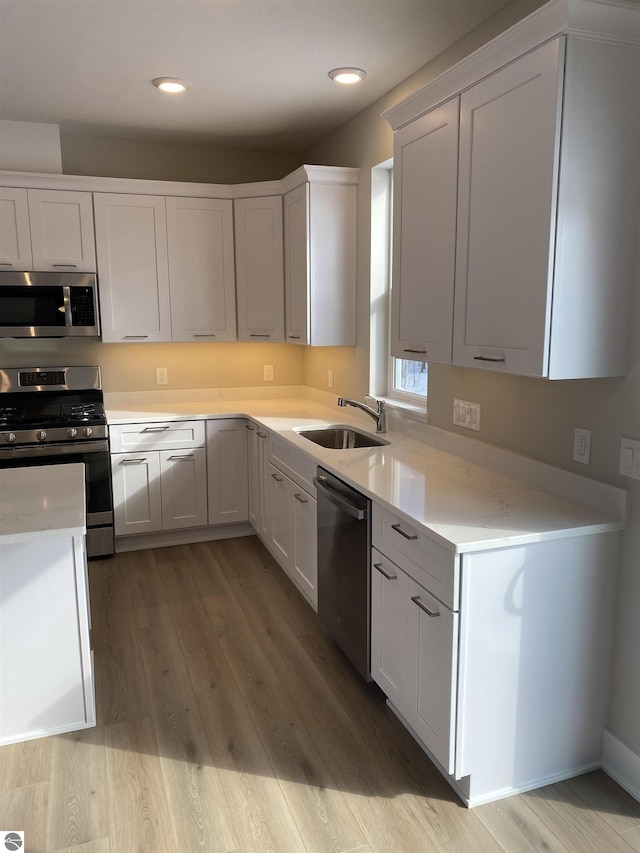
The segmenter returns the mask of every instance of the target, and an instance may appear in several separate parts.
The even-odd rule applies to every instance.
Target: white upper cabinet
[[[96,263],[92,200],[91,193],[81,192],[28,189],[29,213],[34,270],[49,270],[87,272],[96,272]]]
[[[559,144],[559,108],[561,101],[564,43],[558,38],[466,91],[461,98],[460,165],[454,352],[454,363],[470,366],[502,366],[507,372],[542,376],[547,373],[552,289],[554,233]]]
[[[103,342],[132,341],[169,341],[171,337],[171,324],[167,254],[167,238],[165,198],[160,196],[96,193],[94,197],[97,254]]]
[[[24,188],[0,187],[0,269],[32,270],[32,259],[27,192]]]
[[[228,200],[166,197],[170,302],[171,306],[171,338],[175,341],[227,341],[236,339],[236,331],[232,202]]]
[[[452,326],[446,312],[450,297],[451,245],[455,240],[452,357],[453,364],[552,379],[592,378],[624,375],[627,368],[628,315],[637,257],[637,224],[640,213],[640,113],[637,95],[640,72],[640,47],[627,36],[637,23],[637,10],[612,4],[594,12],[594,3],[558,0],[499,37],[385,114],[395,129],[396,182],[392,322],[392,355],[407,357],[406,349],[428,350],[414,355],[421,360],[447,361],[447,334]],[[456,150],[453,137],[446,147],[436,144],[452,127],[458,102],[460,111],[457,172],[457,210],[452,218],[450,201],[453,182],[446,154]]]
[[[455,260],[459,99],[455,98],[398,131],[394,139],[394,217],[393,276],[391,315],[391,355],[397,358],[446,363],[451,362]]]
[[[234,203],[238,341],[284,341],[284,274],[283,241],[283,205],[281,196],[265,196],[267,197],[235,199]]]
[[[95,272],[96,268],[92,203],[91,192],[27,189],[15,187],[0,188],[0,268],[22,270]]]
[[[285,318],[285,338],[287,342],[323,346],[355,345],[356,210],[358,170],[327,167],[303,167],[282,183],[295,185],[284,195]],[[295,187],[301,176],[308,179]]]

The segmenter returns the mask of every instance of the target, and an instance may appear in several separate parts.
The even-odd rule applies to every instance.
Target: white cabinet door
[[[103,342],[170,341],[171,333],[165,201],[164,197],[118,194],[94,193],[94,200],[97,258]]]
[[[83,272],[96,272],[96,266],[92,195],[88,192],[61,191],[28,189],[28,201],[34,270],[51,270]]]
[[[337,175],[335,181],[312,181],[297,187],[284,195],[285,299],[285,338],[287,342],[324,346],[355,345],[355,276],[357,187],[353,184],[341,184]]]
[[[453,363],[536,376],[547,374],[553,271],[557,181],[560,140],[560,117],[564,44],[560,38],[530,53],[464,92],[461,97],[460,128],[460,158]]]
[[[459,614],[451,611],[407,575],[406,583],[407,619],[407,645],[406,700],[404,715],[409,724],[448,773],[454,773]]]
[[[309,185],[305,184],[287,193],[284,198],[284,240],[285,262],[285,334],[287,342],[309,344],[308,292],[309,274],[308,241],[309,237],[308,212]]]
[[[116,536],[155,532],[163,529],[159,456],[156,450],[145,453],[118,453],[112,455],[112,475],[114,506],[114,527]]]
[[[203,526],[207,525],[207,487],[206,454],[204,448],[195,448],[188,450],[167,450],[158,452],[160,465],[161,483],[162,529],[169,530]]]
[[[235,288],[233,245],[233,223],[232,202],[228,200],[167,197],[166,202],[172,341],[227,341],[236,339]]]
[[[292,484],[291,496],[292,500],[293,530],[293,538],[291,552],[291,558],[290,577],[317,612],[317,500],[304,490]]]
[[[394,139],[394,223],[393,278],[391,313],[391,355],[397,358],[446,363],[451,363],[456,240],[459,98],[455,98],[396,132]]]
[[[269,548],[274,556],[289,575],[291,574],[291,559],[293,540],[292,495],[293,483],[280,471],[269,463],[268,468],[268,481],[270,504]]]
[[[234,203],[236,270],[238,321],[238,340],[251,341],[284,341],[284,267],[283,244],[283,205],[281,196],[256,198],[237,199]]]
[[[393,563],[376,550],[372,548],[371,633],[371,676],[395,707],[402,711],[405,706],[407,642],[407,610],[406,575]]]
[[[211,525],[245,522],[248,518],[247,432],[245,428],[245,421],[240,419],[207,420],[207,458],[209,509],[208,520]]]
[[[9,188],[1,187],[0,192],[0,269],[33,270],[32,259],[27,190],[20,188]]]

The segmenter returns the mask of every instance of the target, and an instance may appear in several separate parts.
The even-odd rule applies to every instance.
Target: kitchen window
[[[428,363],[396,358],[389,356],[392,253],[393,163],[391,159],[372,169],[371,226],[371,275],[370,380],[371,393],[405,409],[422,412],[426,410],[428,384]]]

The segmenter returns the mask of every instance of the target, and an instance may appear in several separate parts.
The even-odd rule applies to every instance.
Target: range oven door
[[[0,468],[13,468],[79,462],[85,464],[86,523],[87,527],[87,552],[89,557],[104,556],[114,553],[113,513],[113,504],[109,448],[107,440],[93,440],[85,442],[77,442],[5,448],[0,449]]]

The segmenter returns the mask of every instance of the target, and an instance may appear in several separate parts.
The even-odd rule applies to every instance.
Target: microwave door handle
[[[64,303],[65,325],[67,329],[71,329],[72,325],[71,296],[71,288],[68,286],[63,286],[63,299]]]

